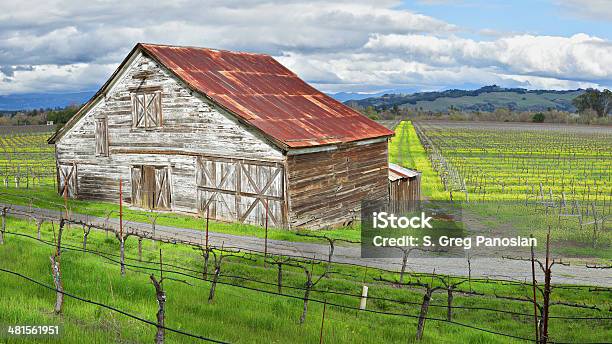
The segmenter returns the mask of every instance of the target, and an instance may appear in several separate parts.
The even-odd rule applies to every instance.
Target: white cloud
[[[114,64],[108,65],[86,64],[80,63],[60,66],[56,65],[37,65],[30,68],[19,68],[19,66],[12,67],[13,71],[10,74],[5,71],[0,72],[0,94],[17,93],[37,93],[43,91],[89,90],[92,90],[92,85],[96,84],[111,74],[116,67]],[[43,84],[44,88],[40,89]]]
[[[551,77],[567,80],[583,81],[600,80],[612,83],[612,43],[596,37],[580,34],[569,37],[517,35],[490,41],[477,41],[453,36],[444,38],[422,35],[373,35],[365,46],[370,51],[386,51],[388,55],[401,56],[413,61],[419,61],[444,68],[448,66],[467,66],[488,70],[502,74],[527,75],[537,77]]]
[[[572,15],[590,19],[595,19],[607,21],[612,21],[612,2],[609,0],[555,0],[556,3],[564,8],[568,13]]]
[[[209,0],[144,1],[96,1],[84,6],[82,1],[71,0],[42,2],[25,0],[0,3],[0,72],[0,94],[21,92],[94,89],[103,83],[136,42],[144,42],[201,46],[269,53],[307,80],[327,91],[387,89],[405,87],[428,89],[467,84],[480,85],[495,83],[512,86],[568,88],[584,85],[612,85],[612,55],[611,42],[584,34],[565,37],[501,34],[489,29],[483,29],[490,40],[464,39],[462,29],[441,20],[402,9],[396,0],[373,2],[365,0],[317,1],[300,0],[286,1],[233,0],[222,4]]]

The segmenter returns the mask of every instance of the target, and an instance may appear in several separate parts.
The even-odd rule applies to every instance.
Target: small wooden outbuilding
[[[393,132],[315,89],[268,55],[200,48],[145,44],[137,44],[101,89],[49,140],[56,148],[58,191],[72,197],[119,202],[119,179],[123,180],[124,201],[134,207],[157,210],[207,214],[213,219],[263,225],[267,218],[271,226],[316,228],[341,224],[358,216],[362,199],[389,199],[387,141]]]
[[[414,201],[419,201],[421,198],[421,172],[414,170],[405,168],[396,164],[389,163],[389,195],[393,211],[398,213],[409,210]]]

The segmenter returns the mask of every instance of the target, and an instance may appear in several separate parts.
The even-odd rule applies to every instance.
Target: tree
[[[612,91],[607,89],[602,91],[595,89],[587,89],[584,93],[577,97],[573,99],[572,103],[577,109],[581,114],[589,110],[592,110],[596,112],[598,117],[604,117],[609,114],[612,109]]]
[[[545,116],[543,113],[539,112],[535,114],[534,114],[532,118],[532,122],[539,123],[540,123],[544,122]]]
[[[51,111],[47,114],[47,118],[49,121],[53,121],[56,125],[60,126],[64,124],[80,109],[75,105],[71,105],[63,109],[60,109]]]
[[[375,116],[378,117],[378,115],[376,111],[373,106],[369,106],[365,108],[364,113],[367,117],[371,118]]]

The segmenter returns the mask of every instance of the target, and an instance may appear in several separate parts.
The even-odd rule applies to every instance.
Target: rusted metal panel
[[[296,148],[349,142],[393,135],[392,131],[364,116],[312,87],[298,77],[271,57],[267,55],[189,47],[182,47],[146,44],[140,44],[144,52],[163,65],[195,90],[211,99],[247,123],[255,127],[285,148]]]

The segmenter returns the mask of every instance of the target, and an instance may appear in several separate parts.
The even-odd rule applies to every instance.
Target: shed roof
[[[417,176],[421,173],[415,170],[405,168],[396,164],[390,163],[388,164],[389,176],[389,180],[393,181],[404,178],[412,178]]]
[[[299,148],[356,141],[394,135],[392,131],[362,115],[358,112],[315,89],[269,55],[200,48],[147,44],[139,44],[143,51],[168,69],[192,88],[259,130],[285,148]]]

